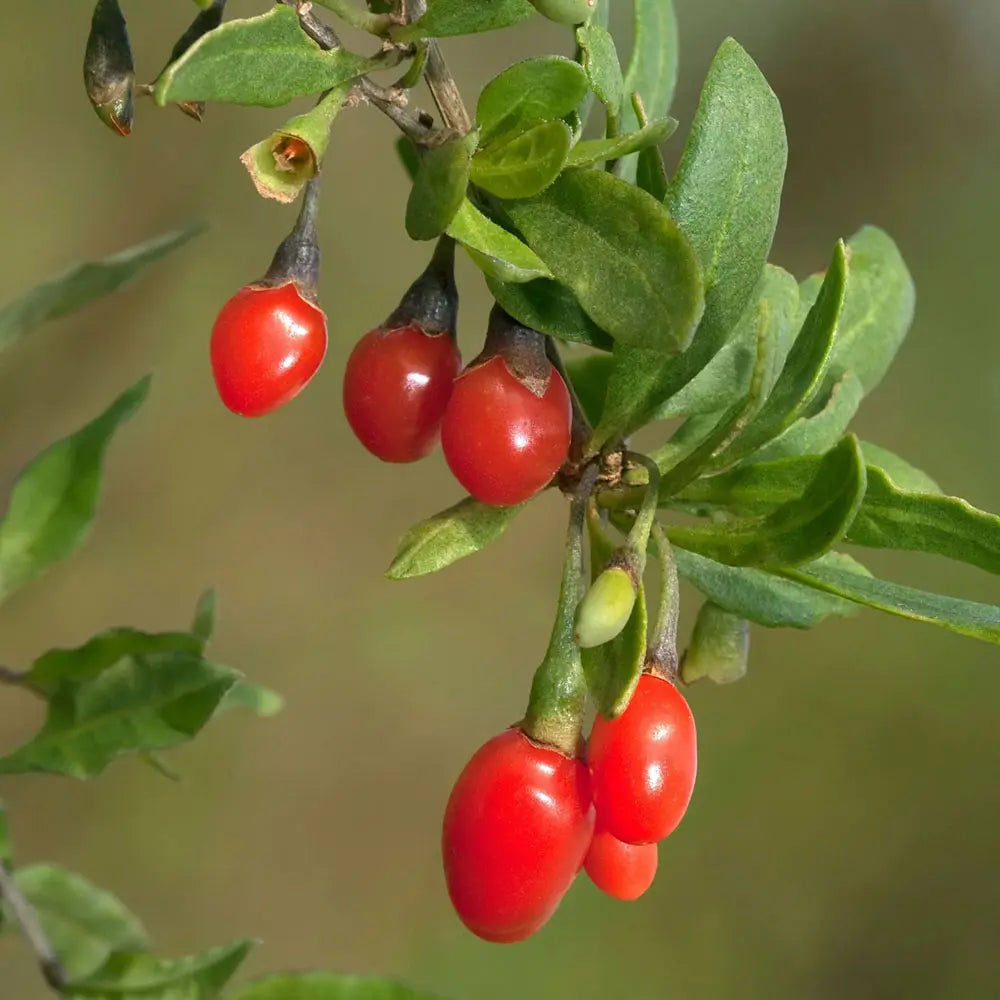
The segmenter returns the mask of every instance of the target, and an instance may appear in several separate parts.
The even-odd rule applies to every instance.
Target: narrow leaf
[[[614,40],[611,34],[599,24],[590,23],[577,28],[576,37],[591,90],[608,109],[609,120],[618,121],[625,96],[623,76]]]
[[[488,276],[503,282],[518,283],[529,282],[535,279],[550,277],[550,272],[542,260],[522,241],[480,212],[469,200],[465,198],[447,229],[447,233],[464,247],[475,264]]]
[[[786,566],[817,559],[844,537],[859,508],[865,492],[865,468],[856,439],[849,435],[822,459],[801,495],[777,508],[765,517],[732,520],[704,526],[670,525],[667,530],[671,542],[709,558],[732,565],[771,567]]]
[[[401,538],[396,556],[386,573],[387,578],[399,580],[435,572],[467,556],[474,554],[499,537],[524,505],[505,507],[493,507],[469,497],[413,527]]]
[[[165,257],[205,230],[204,223],[196,223],[164,234],[103,259],[81,264],[42,284],[0,309],[0,350],[6,348],[36,327],[50,320],[57,319],[125,286],[149,265]]]
[[[296,11],[279,3],[266,13],[255,17],[230,20],[204,35],[177,60],[166,67],[156,82],[154,92],[156,103],[212,101],[269,107],[281,106],[297,97],[320,93],[379,67],[380,59],[360,56],[344,49],[324,50],[302,30]]]
[[[510,315],[526,326],[565,341],[586,344],[607,351],[611,350],[614,341],[583,310],[573,292],[564,285],[552,280],[537,280],[524,283],[510,283],[487,276],[487,284],[493,297]]]
[[[569,114],[580,104],[588,88],[587,75],[578,63],[561,56],[546,56],[516,63],[485,85],[477,103],[476,118],[484,143],[499,135],[516,135],[543,122],[559,119]],[[480,4],[463,4],[471,10],[484,5]]]
[[[12,849],[12,841],[9,824],[8,816],[4,802],[0,799],[0,865],[11,867],[13,854]],[[0,914],[0,928],[2,928],[2,914]]]
[[[510,27],[532,16],[536,9],[526,0],[476,0],[475,4],[464,0],[429,0],[426,13],[411,25],[400,28],[393,35],[400,41],[410,41],[425,37],[444,37],[477,33]]]
[[[620,345],[615,349],[617,374],[611,380],[605,414],[592,442],[600,446],[646,424],[654,412],[701,371],[721,347],[749,303],[765,266],[777,220],[788,147],[779,103],[758,68],[737,43],[728,39],[720,48],[710,68],[682,158],[667,197],[667,208],[690,242],[702,266],[705,291],[705,311],[691,346],[678,358],[666,359],[651,352]]]
[[[440,236],[452,222],[465,200],[469,180],[472,154],[476,144],[476,135],[472,134],[448,141],[424,152],[408,199],[405,222],[407,233],[415,240],[429,240]]]
[[[234,994],[230,1000],[441,1000],[423,991],[416,991],[392,980],[349,975],[338,975],[322,972],[307,972],[303,973],[287,973],[269,976],[245,986]]]
[[[191,634],[200,641],[203,647],[208,644],[214,632],[217,600],[215,589],[208,589],[200,597],[196,607],[191,629]]]
[[[108,445],[119,425],[133,414],[147,397],[150,381],[147,376],[121,395],[103,414],[74,434],[52,445],[22,471],[12,490],[6,515],[0,525],[0,603],[31,579],[71,553],[84,539],[93,519],[100,487],[102,461]]]
[[[783,575],[794,581],[866,606],[908,619],[932,624],[950,631],[1000,645],[1000,607],[938,595],[895,583],[863,576],[842,569],[807,567],[779,570]]]
[[[586,166],[618,159],[628,154],[664,142],[675,130],[678,124],[674,118],[663,118],[651,122],[637,131],[613,138],[605,139],[584,140],[576,144],[570,152],[567,161],[567,166]]]
[[[47,937],[58,955],[61,963],[71,979],[85,978],[100,967],[114,951],[143,951],[149,949],[150,943],[141,922],[112,894],[95,886],[80,875],[49,865],[36,865],[16,871],[17,884],[35,910]]]
[[[544,260],[558,280],[572,290],[585,312],[618,342],[669,353],[683,349],[689,341],[703,309],[702,283],[699,265],[684,235],[659,203],[644,192],[602,171],[574,169],[564,172],[555,183],[535,199],[508,203],[507,210],[528,244]]]

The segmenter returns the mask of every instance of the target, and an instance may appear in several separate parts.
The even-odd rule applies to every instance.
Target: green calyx
[[[749,648],[749,623],[708,600],[700,609],[693,631],[690,645],[684,657],[680,672],[681,679],[688,684],[705,677],[718,684],[731,683],[744,677],[747,671]]]
[[[256,144],[242,154],[241,159],[261,196],[284,203],[290,203],[296,199],[306,183],[317,175],[328,145],[331,125],[342,107],[350,88],[346,85],[329,91],[312,110],[291,119],[266,139]]]
[[[636,601],[637,589],[635,578],[626,566],[616,564],[604,569],[596,578],[578,606],[575,618],[574,639],[580,648],[592,648],[609,642],[621,633],[630,618]]]
[[[542,15],[555,22],[565,24],[579,24],[587,20],[596,8],[597,0],[529,0],[532,4]]]

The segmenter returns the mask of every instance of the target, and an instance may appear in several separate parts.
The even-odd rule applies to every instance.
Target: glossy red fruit
[[[624,843],[599,825],[585,859],[584,868],[595,886],[614,898],[629,901],[639,898],[653,884],[658,864],[658,847],[655,843],[635,845]]]
[[[686,700],[671,682],[651,674],[643,674],[625,713],[611,722],[598,715],[594,723],[588,746],[588,761],[591,773],[595,806],[602,826],[618,839],[630,844],[655,843],[670,834],[683,818],[692,794],[697,771],[696,729],[694,719]]]
[[[320,308],[302,296],[293,281],[273,287],[248,285],[237,292],[222,308],[212,330],[210,348],[212,369],[221,400],[231,411],[244,416],[262,416],[287,403],[301,391],[318,370],[327,349],[326,317]]]
[[[460,356],[453,339],[446,333],[430,334],[414,323],[397,329],[375,329],[366,334],[353,349],[346,366],[343,385],[343,405],[349,424],[364,447],[382,461],[399,463],[416,461],[431,452],[439,436],[441,422],[460,366]]]
[[[448,465],[458,481],[472,496],[490,505],[513,505],[528,499],[548,484],[566,459],[570,443],[571,405],[567,388],[560,375],[553,369],[545,393],[540,398],[513,375],[501,357],[497,356],[464,371],[457,380],[441,428],[442,446]]]
[[[579,870],[592,837],[594,820],[587,768],[582,762],[531,742],[520,729],[512,728],[493,738],[478,750],[457,779],[445,812],[442,841],[444,869],[450,898],[461,920],[475,935],[492,942],[518,942],[536,932],[551,917]]]

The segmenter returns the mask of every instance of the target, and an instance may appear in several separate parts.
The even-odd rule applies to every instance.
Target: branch
[[[54,991],[61,994],[67,983],[67,977],[62,965],[40,923],[35,910],[20,890],[7,866],[0,862],[0,900],[5,901],[16,921],[20,926],[34,953],[45,981]]]

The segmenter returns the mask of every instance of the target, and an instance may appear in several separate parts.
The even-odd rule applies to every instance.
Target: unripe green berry
[[[746,675],[749,650],[749,623],[711,602],[706,602],[700,609],[693,631],[691,641],[681,666],[680,674],[683,681],[688,684],[706,676],[718,685],[739,680]]]
[[[530,0],[534,7],[544,16],[556,22],[566,24],[579,24],[586,21],[596,7],[596,0]]]
[[[577,645],[582,648],[596,647],[610,641],[622,632],[632,613],[637,594],[635,582],[627,570],[619,566],[613,566],[601,572],[594,581],[577,608],[574,636]]]

